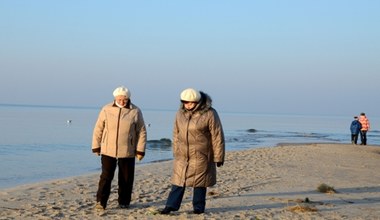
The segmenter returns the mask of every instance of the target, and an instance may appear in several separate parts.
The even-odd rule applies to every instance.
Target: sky
[[[123,85],[129,88],[132,94],[131,101],[142,109],[176,110],[179,105],[179,95],[182,90],[192,87],[209,94],[213,100],[213,105],[219,112],[243,112],[265,114],[289,114],[354,116],[364,111],[369,116],[380,116],[380,12],[380,0],[289,0],[285,1],[265,0],[140,0],[136,1],[62,0],[0,0],[0,104],[45,105],[99,107],[113,100],[112,92],[117,87]]]

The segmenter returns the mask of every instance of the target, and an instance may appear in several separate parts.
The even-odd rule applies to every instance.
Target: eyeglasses
[[[115,100],[118,102],[126,102],[129,100],[125,98],[116,98]]]
[[[180,101],[184,104],[194,103],[195,104],[198,102],[187,101],[182,100]]]

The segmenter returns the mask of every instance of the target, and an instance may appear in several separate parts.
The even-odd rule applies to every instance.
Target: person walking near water
[[[359,117],[359,122],[360,122],[362,127],[360,131],[361,145],[367,145],[367,132],[368,132],[370,128],[370,124],[368,119],[365,114],[366,113],[361,113]]]
[[[181,102],[180,108],[176,114],[173,132],[173,153],[174,157],[173,166],[173,172],[171,180],[172,184],[171,190],[164,209],[159,212],[162,214],[170,214],[170,212],[179,210],[185,191],[185,187],[193,187],[193,197],[192,201],[194,214],[200,214],[205,212],[207,186],[208,187],[216,184],[216,167],[220,167],[224,165],[225,149],[225,140],[221,122],[216,111],[212,106],[212,99],[205,93],[190,88],[185,90],[180,94]]]
[[[97,202],[95,208],[98,210],[103,210],[107,207],[107,203],[110,195],[111,185],[117,165],[118,167],[118,198],[119,208],[127,208],[130,204],[134,179],[135,165],[135,156],[141,161],[145,155],[146,141],[146,130],[142,112],[138,107],[131,103],[130,96],[130,91],[124,87],[118,87],[113,91],[114,101],[104,106],[100,112],[93,132],[92,147],[92,152],[101,155],[101,161],[102,169],[98,186],[96,197]]]
[[[355,116],[353,121],[352,122],[350,126],[351,136],[351,140],[352,144],[355,144],[356,146],[358,139],[359,133],[362,127],[360,121],[359,123],[358,118],[359,117]]]

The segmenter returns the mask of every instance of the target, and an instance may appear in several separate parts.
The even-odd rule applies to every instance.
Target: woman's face
[[[191,110],[195,108],[197,104],[197,102],[193,102],[183,101],[181,102],[183,103],[186,110]]]
[[[126,97],[127,96],[120,95],[122,96],[117,96],[115,97],[115,101],[116,101],[118,105],[125,107],[128,100]]]

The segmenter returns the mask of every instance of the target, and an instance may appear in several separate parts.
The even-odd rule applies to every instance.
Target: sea
[[[101,107],[76,107],[0,104],[0,189],[4,189],[22,185],[92,173],[100,173],[100,157],[94,155],[91,150],[92,132]],[[221,119],[225,135],[227,152],[254,148],[273,147],[283,144],[322,143],[351,143],[349,127],[353,119],[352,115],[336,116],[301,115],[279,114],[266,114],[223,112],[218,112]],[[145,159],[136,162],[137,166],[160,161],[171,160],[173,156],[170,145],[162,140],[171,140],[174,118],[176,110],[164,110],[142,109],[147,129],[148,144]],[[367,134],[368,144],[380,146],[380,117],[369,117],[372,130]]]

